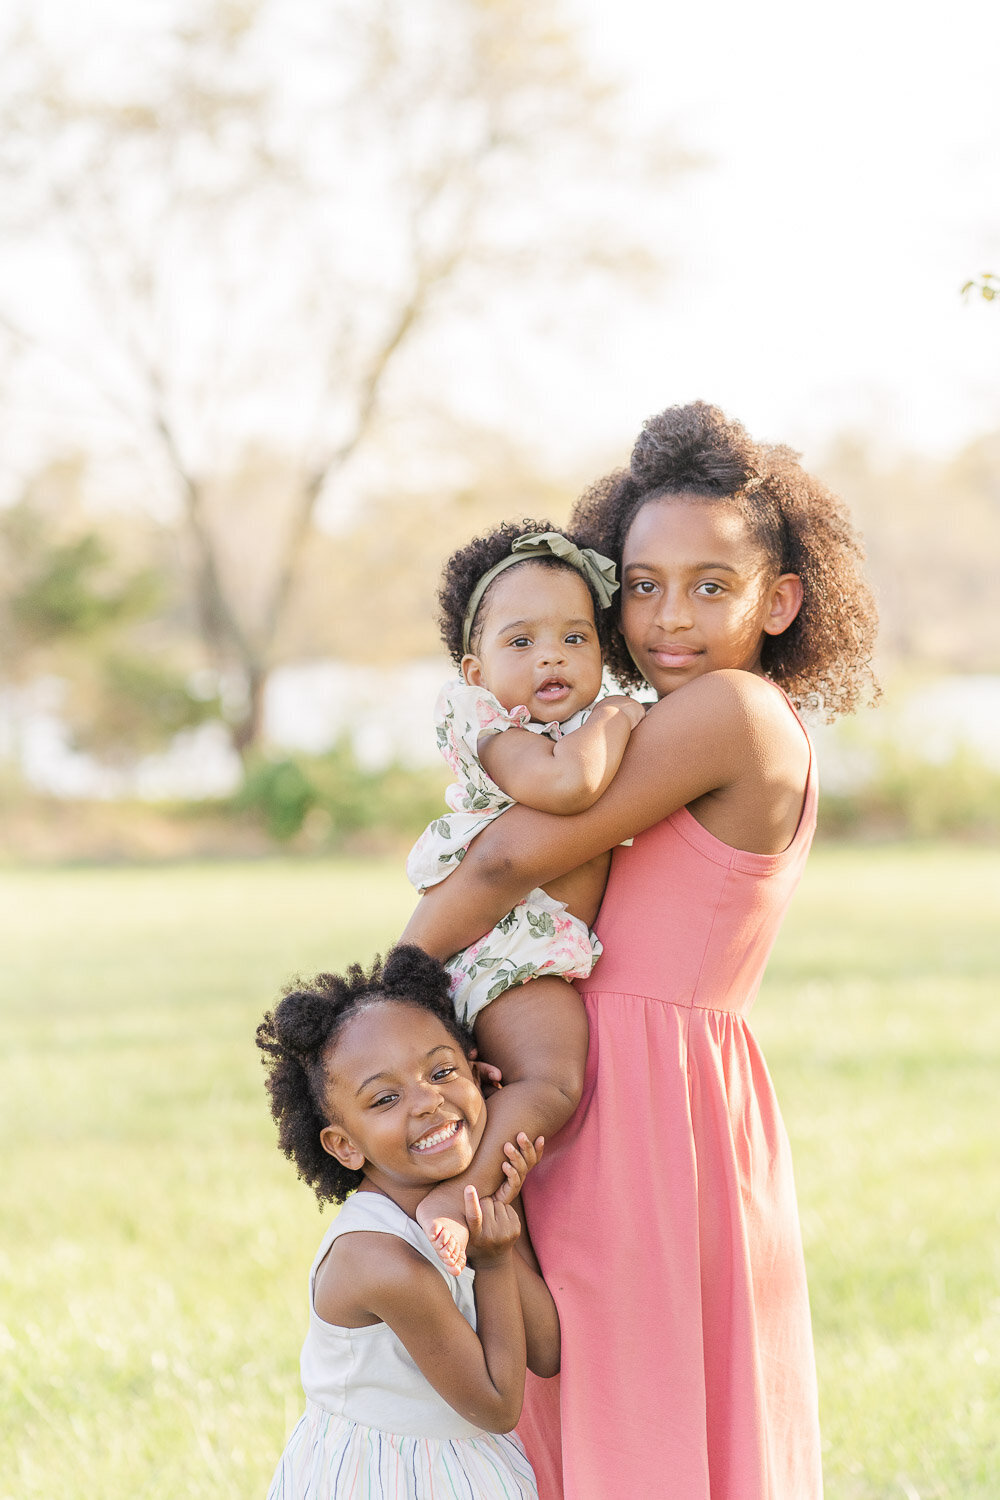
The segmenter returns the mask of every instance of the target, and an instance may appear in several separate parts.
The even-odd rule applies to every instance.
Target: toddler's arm
[[[561,1358],[561,1334],[558,1314],[554,1301],[541,1273],[520,1204],[514,1201],[521,1223],[521,1234],[515,1246],[515,1267],[526,1336],[528,1369],[538,1376],[549,1377],[559,1373]],[[545,1142],[541,1137],[532,1144],[522,1132],[518,1135],[516,1149],[507,1144],[507,1181],[496,1196],[502,1199],[508,1192],[516,1196],[527,1173],[542,1157]]]
[[[489,1099],[486,1129],[472,1163],[465,1173],[433,1188],[418,1206],[416,1216],[445,1264],[456,1275],[462,1268],[467,1237],[463,1188],[473,1184],[481,1198],[497,1191],[503,1181],[508,1144],[521,1129],[531,1140],[540,1135],[549,1140],[566,1123],[580,1100],[588,1045],[588,1027],[582,1001],[571,985],[563,979],[544,977],[504,992],[481,1011],[474,1024],[479,1053],[501,1069],[504,1086]]]
[[[612,696],[599,701],[581,727],[557,740],[516,727],[479,739],[479,757],[484,768],[493,781],[514,801],[539,811],[562,814],[578,813],[590,807],[609,785],[622,760],[631,732],[645,717],[644,706],[627,696]]]

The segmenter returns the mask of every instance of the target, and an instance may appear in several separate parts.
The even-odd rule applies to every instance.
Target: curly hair
[[[473,1047],[472,1032],[456,1019],[450,995],[450,978],[444,966],[415,946],[394,947],[383,961],[376,957],[369,972],[354,964],[343,977],[323,972],[310,981],[293,980],[272,1013],[268,1012],[256,1030],[256,1045],[261,1051],[272,1115],[277,1123],[279,1148],[296,1165],[299,1177],[312,1187],[320,1204],[343,1201],[362,1182],[363,1170],[348,1169],[323,1149],[319,1133],[331,1122],[326,1097],[335,1041],[347,1021],[360,1011],[383,1002],[410,1005],[434,1014],[468,1057]]]
[[[879,690],[870,666],[877,628],[877,608],[863,571],[864,549],[843,502],[800,466],[797,454],[787,447],[757,444],[740,424],[709,404],[697,402],[669,408],[646,422],[633,450],[629,468],[611,473],[592,486],[578,502],[571,517],[579,544],[595,547],[620,563],[628,531],[643,504],[674,495],[727,503],[740,511],[778,573],[797,573],[803,584],[803,604],[793,624],[780,635],[764,637],[761,666],[799,708],[823,709],[827,720],[877,698]],[[643,681],[620,632],[621,594],[617,596],[606,665],[624,687],[639,687]]]
[[[511,552],[513,542],[519,538],[551,531],[561,531],[573,541],[579,543],[577,536],[545,520],[525,518],[520,521],[506,521],[482,536],[475,538],[453,554],[445,564],[438,596],[440,610],[439,623],[444,644],[455,665],[460,666],[463,656],[463,628],[468,605],[477,584],[486,573]],[[607,644],[609,611],[602,608],[587,580],[583,579],[592,598],[596,626],[602,647]],[[479,604],[472,625],[469,645],[474,653],[478,648],[485,613],[484,606],[494,590],[491,584]],[[526,563],[568,570],[583,578],[572,566],[556,557],[525,558]]]

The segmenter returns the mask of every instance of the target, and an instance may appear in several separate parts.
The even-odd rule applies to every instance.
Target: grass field
[[[272,863],[0,872],[0,1115],[4,1141],[0,1204],[0,1496],[5,1500],[260,1500],[300,1401],[296,1364],[305,1319],[304,1276],[323,1225],[312,1198],[274,1148],[251,1033],[284,978],[371,954],[400,930],[412,897],[396,864]],[[819,848],[774,957],[756,1017],[793,1140],[817,1336],[828,1500],[994,1500],[1000,1490],[997,1425],[1000,1408],[1000,1196],[997,1192],[1000,850],[939,847]]]

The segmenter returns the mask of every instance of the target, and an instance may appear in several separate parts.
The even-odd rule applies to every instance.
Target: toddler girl
[[[521,1411],[526,1363],[539,1374],[558,1369],[558,1321],[548,1291],[517,1242],[521,1225],[511,1202],[544,1146],[522,1134],[505,1149],[505,1183],[495,1195],[480,1200],[471,1186],[465,1193],[470,1266],[457,1280],[447,1274],[412,1215],[427,1187],[466,1169],[483,1133],[487,1111],[474,1071],[471,1033],[454,1018],[446,970],[418,949],[403,947],[366,973],[354,965],[343,978],[327,974],[291,989],[257,1029],[280,1146],[321,1201],[347,1202],[324,1236],[310,1274],[310,1322],[300,1365],[308,1404],[280,1459],[268,1500],[321,1500],[473,1494],[485,1500],[533,1500],[538,1490],[513,1428]]]
[[[457,778],[446,796],[450,812],[429,825],[410,854],[406,872],[422,893],[445,878],[459,865],[475,835],[516,802],[540,811],[567,815],[588,809],[610,784],[644,708],[628,696],[601,696],[603,663],[598,619],[617,589],[612,562],[591,549],[581,549],[545,522],[507,523],[456,552],[446,564],[440,595],[444,641],[462,676],[444,687],[436,707],[438,746]],[[610,855],[603,855],[555,882],[529,892],[488,934],[449,960],[456,1014],[475,1028],[484,1054],[501,1065],[513,1096],[496,1105],[501,1116],[481,1162],[480,1190],[496,1187],[502,1145],[514,1117],[532,1132],[541,1119],[550,1133],[563,1124],[575,1106],[587,1042],[580,1003],[567,981],[588,977],[601,946],[588,930],[603,892]],[[458,1184],[422,1204],[417,1215],[447,1265],[460,1268],[464,1236]],[[499,1056],[493,1031],[506,1028],[502,1019],[484,1017],[484,1009],[529,981],[534,981],[518,1009],[517,1035],[504,1037]]]

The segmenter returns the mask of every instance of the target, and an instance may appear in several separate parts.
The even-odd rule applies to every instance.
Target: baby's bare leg
[[[611,860],[611,853],[602,853],[587,863],[548,883],[544,888],[551,897],[564,903],[571,914],[579,918],[589,927],[593,926],[603,898]]]
[[[464,1188],[471,1183],[482,1198],[495,1192],[503,1180],[504,1145],[523,1131],[533,1140],[540,1135],[549,1140],[569,1119],[580,1099],[587,1054],[588,1028],[583,1003],[568,981],[545,976],[504,993],[481,1011],[474,1026],[480,1057],[502,1069],[503,1087],[489,1098],[487,1126],[475,1156],[467,1172],[432,1189],[418,1207],[416,1218],[437,1248],[442,1260],[456,1275],[463,1266],[468,1233],[464,1212]]]

